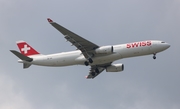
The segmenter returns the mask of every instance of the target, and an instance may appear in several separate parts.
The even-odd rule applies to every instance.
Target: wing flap
[[[100,73],[104,71],[105,68],[103,67],[93,66],[92,65],[88,76],[85,77],[88,79],[92,79],[99,75]]]
[[[92,65],[90,69],[89,75],[85,77],[88,79],[92,79],[99,75],[100,73],[104,71],[106,67],[110,66],[112,62],[108,63],[107,63],[99,65]]]

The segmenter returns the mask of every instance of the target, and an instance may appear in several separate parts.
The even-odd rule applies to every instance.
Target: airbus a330
[[[48,22],[55,28],[65,36],[63,37],[78,49],[74,51],[72,51],[53,54],[44,55],[40,53],[24,41],[17,41],[17,45],[20,51],[20,52],[13,50],[9,50],[21,60],[18,60],[19,63],[23,63],[23,68],[27,68],[31,66],[31,65],[48,66],[56,67],[65,66],[76,65],[80,65],[91,66],[88,76],[86,76],[86,78],[91,79],[95,78],[98,75],[105,70],[107,71],[105,72],[119,72],[124,70],[124,65],[121,63],[117,64],[113,64],[113,62],[120,59],[133,57],[147,55],[153,55],[153,59],[156,59],[156,54],[169,48],[170,46],[169,44],[163,41],[157,40],[148,40],[129,43],[116,45],[112,45],[100,46],[74,33],[55,22],[48,18]]]

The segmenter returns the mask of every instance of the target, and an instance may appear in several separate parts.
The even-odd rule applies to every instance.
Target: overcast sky
[[[180,52],[179,48],[180,34],[180,0],[99,0],[95,1],[85,0],[20,0],[0,0],[0,47],[1,51],[0,74],[0,109],[180,109]],[[56,68],[33,66],[27,69],[23,69],[21,64],[17,63],[18,58],[8,51],[12,49],[18,50],[15,42],[19,40],[25,40],[36,49],[43,54],[47,54],[73,50],[76,48],[69,45],[72,45],[64,39],[62,35],[48,23],[46,19],[50,17],[58,23],[71,30],[81,36],[99,45],[119,44],[124,43],[152,39],[162,40],[172,45],[171,47],[165,51],[158,54],[156,60],[152,60],[152,55],[126,59],[119,60],[113,63],[122,63],[126,66],[124,72],[112,73],[103,72],[93,80],[86,80],[85,77],[89,71],[89,67],[83,66],[58,67]]]

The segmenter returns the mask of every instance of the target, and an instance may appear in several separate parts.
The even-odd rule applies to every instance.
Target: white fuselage
[[[155,40],[148,40],[150,41],[150,45],[143,43],[148,41],[143,41],[130,43],[117,45],[113,45],[113,49],[114,49],[113,53],[109,54],[98,54],[98,56],[92,57],[93,61],[93,63],[89,65],[95,65],[107,63],[111,62],[124,58],[139,56],[154,54],[155,54],[169,48],[170,45],[164,42]],[[19,60],[19,62],[24,63],[29,63],[34,65],[49,66],[60,66],[79,65],[84,65],[84,62],[87,60],[81,52],[80,50],[75,50],[77,51],[64,52],[55,54],[45,55],[39,55],[29,56],[33,58],[33,60],[34,61],[30,62]]]

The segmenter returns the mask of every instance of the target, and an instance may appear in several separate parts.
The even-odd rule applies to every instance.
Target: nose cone
[[[156,52],[160,52],[165,50],[169,48],[170,46],[171,45],[163,41],[155,41],[154,44],[155,42],[156,46],[154,46],[154,51]]]
[[[170,46],[171,45],[167,43],[163,43],[162,45],[161,43],[161,47],[162,51],[163,51],[169,48]]]
[[[170,46],[171,45],[167,43],[164,45],[165,49],[168,49]]]

